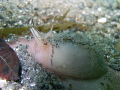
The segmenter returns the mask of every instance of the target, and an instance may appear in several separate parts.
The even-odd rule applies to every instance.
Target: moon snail
[[[93,42],[83,35],[79,33],[73,32],[75,31],[63,32],[65,33],[52,34],[52,27],[51,29],[48,33],[44,34],[33,28],[30,29],[35,39],[33,47],[29,47],[33,49],[30,51],[33,52],[32,50],[34,50],[35,56],[36,59],[47,68],[51,70],[56,71],[54,72],[63,76],[72,78],[77,79],[84,80],[100,78],[102,76],[107,72],[107,67],[106,67],[104,59],[102,50]]]
[[[54,71],[56,75],[60,75],[60,76],[65,79],[62,79],[62,82],[67,89],[71,90],[79,90],[81,87],[81,90],[119,90],[120,86],[120,73],[110,69],[110,68],[107,67],[105,63],[103,51],[102,51],[100,46],[99,45],[88,38],[83,34],[82,33],[78,33],[73,30],[68,31],[64,31],[60,33],[56,33],[54,34],[52,33],[52,29],[53,25],[52,24],[51,30],[47,33],[44,34],[33,28],[30,29],[34,37],[29,41],[25,39],[21,38],[19,38],[19,42],[17,42],[14,44],[8,44],[13,48],[19,45],[20,44],[29,45],[28,50],[30,53],[34,53],[34,57],[36,58],[36,61],[40,63],[49,70],[52,71]]]

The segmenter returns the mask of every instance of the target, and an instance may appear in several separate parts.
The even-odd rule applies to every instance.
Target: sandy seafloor
[[[105,56],[106,60],[108,66],[115,70],[119,72],[120,68],[120,58],[118,54],[119,50],[115,48],[119,40],[120,34],[119,32],[120,28],[120,0],[0,0],[0,29],[4,28],[19,27],[24,27],[31,26],[30,22],[31,18],[33,19],[36,26],[41,25],[48,25],[53,21],[51,20],[47,20],[48,15],[49,16],[56,16],[62,17],[65,12],[69,9],[71,9],[70,10],[64,20],[67,21],[80,24],[91,27],[90,29],[81,32],[85,35],[90,38],[95,42],[99,43],[101,45],[105,47],[101,48],[106,52]],[[57,79],[54,73],[50,73],[46,71],[46,69],[42,67],[43,66],[35,62],[34,55],[29,54],[27,51],[27,46],[23,45],[19,46],[15,49],[15,50],[19,58],[21,63],[22,69],[21,81],[19,83],[17,82],[5,82],[7,81],[0,82],[0,88],[2,88],[2,90],[63,90],[65,89],[61,82],[62,81]],[[56,21],[55,23],[60,23]]]

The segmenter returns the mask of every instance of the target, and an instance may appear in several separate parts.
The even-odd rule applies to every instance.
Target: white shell
[[[99,47],[96,43],[94,43],[83,35],[84,34],[79,34],[75,32],[69,31],[71,32],[59,33],[52,36],[49,36],[45,38],[48,44],[47,44],[48,46],[41,44],[44,46],[38,45],[33,45],[36,47],[34,47],[36,51],[35,50],[36,54],[35,55],[36,59],[42,59],[38,61],[41,63],[45,66],[45,67],[50,69],[54,71],[58,74],[67,77],[69,77],[83,80],[86,79],[92,79],[99,78],[104,75],[107,71],[107,68],[104,61],[102,49],[101,51]],[[48,49],[42,48],[44,47],[49,47]],[[43,42],[39,42],[40,44]],[[42,51],[42,52],[40,51],[41,49]],[[34,37],[36,36],[35,34]],[[38,42],[37,40],[36,42]],[[37,47],[38,46],[40,47]],[[48,55],[45,55],[46,54]],[[42,57],[44,58],[41,58]]]
[[[80,79],[93,79],[98,78],[104,75],[107,71],[107,66],[105,64],[102,50],[100,50],[100,47],[84,36],[85,35],[74,33],[76,32],[69,32],[67,33],[61,33],[57,34],[52,37],[51,36],[51,40],[49,40],[53,46],[54,50],[52,61],[52,65],[49,65],[48,63],[48,68],[50,68],[55,71],[55,72],[60,74],[64,76]]]

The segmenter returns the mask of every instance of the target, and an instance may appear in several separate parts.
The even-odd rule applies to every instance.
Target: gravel
[[[120,65],[120,55],[118,55],[119,51],[115,47],[119,41],[120,33],[120,4],[120,0],[0,0],[0,29],[4,28],[19,27],[26,27],[31,26],[30,22],[32,18],[33,19],[35,26],[49,25],[52,21],[52,19],[48,19],[48,17],[53,16],[53,17],[57,16],[62,17],[65,12],[69,9],[71,10],[67,13],[67,15],[64,19],[64,20],[73,22],[84,25],[90,27],[90,29],[80,32],[82,33],[95,42],[100,44],[104,47],[102,48],[105,52],[105,56],[107,64],[112,68],[119,71]],[[56,77],[54,73],[50,73],[46,71],[46,69],[42,67],[43,66],[37,63],[36,64],[34,57],[27,52],[27,46],[26,46],[20,45],[22,46],[19,46],[15,49],[18,56],[21,62],[22,68],[22,72],[20,84],[21,85],[17,85],[24,90],[30,89],[31,90],[37,90],[38,86],[42,90],[46,90],[44,89],[51,90],[56,90],[56,88],[58,88],[57,90],[60,90],[64,88],[62,84]],[[42,74],[46,76],[43,78]],[[113,64],[113,60],[110,59],[114,59],[114,63]],[[54,22],[57,23],[61,23],[59,22]]]

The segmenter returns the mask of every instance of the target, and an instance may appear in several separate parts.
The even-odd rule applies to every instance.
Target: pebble
[[[117,28],[120,32],[120,23],[117,23]]]
[[[105,17],[100,18],[98,19],[98,23],[102,23],[103,24],[107,22],[107,18]]]
[[[102,11],[102,7],[100,7],[99,6],[98,11]]]
[[[5,80],[0,79],[0,88],[6,87],[5,86],[7,83],[7,81]]]
[[[69,8],[70,10],[67,15],[67,20],[69,20],[74,23],[79,23],[81,24],[90,26],[91,28],[82,32],[86,35],[92,39],[95,41],[93,42],[98,42],[103,45],[104,45],[103,50],[104,48],[105,52],[109,52],[110,54],[110,59],[111,57],[114,53],[111,52],[114,50],[113,43],[118,42],[115,40],[119,38],[118,36],[120,35],[115,36],[119,29],[120,32],[120,10],[118,10],[119,4],[118,5],[119,0],[108,0],[108,2],[105,0],[90,0],[92,1],[86,0],[40,0],[38,5],[38,0],[20,0],[20,3],[19,0],[1,0],[0,3],[0,28],[5,28],[6,24],[8,29],[10,27],[24,27],[31,26],[29,22],[26,21],[28,21],[32,18],[36,17],[34,25],[49,25],[51,22],[51,20],[47,20],[47,16],[48,18],[50,15],[54,17],[55,15],[62,16]],[[34,59],[32,55],[29,54],[23,50],[21,49],[26,49],[21,46],[16,49],[17,55],[19,55],[20,61],[21,59],[22,69],[22,73],[23,71],[21,78],[22,78],[20,84],[22,84],[21,90],[27,90],[27,87],[30,87],[31,83],[39,82],[41,87],[46,88],[44,84],[47,83],[47,85],[49,81],[42,82],[42,80],[46,80],[48,74],[44,74],[44,73],[48,73],[41,68],[43,67],[38,68],[39,65],[37,63],[37,69],[34,67],[32,67],[36,65],[34,62],[33,64]],[[38,70],[38,74],[34,75],[32,74],[34,73],[33,69],[30,69],[29,71],[28,67],[34,68],[37,72]],[[52,74],[48,80],[51,80],[56,77],[54,76]],[[49,89],[53,88],[54,87],[49,85]],[[30,79],[35,75],[34,80]],[[115,61],[111,59],[110,61],[108,62],[113,62]],[[112,30],[113,38],[111,35],[111,29]],[[112,26],[113,22],[115,23],[113,28],[113,26]],[[42,77],[42,76],[46,75],[46,78]],[[29,77],[32,77],[28,79],[30,80],[25,80]],[[6,14],[8,13],[10,16],[10,17]],[[13,38],[10,38],[10,42],[12,39]],[[57,81],[53,81],[53,83],[55,82]],[[11,13],[8,12],[11,11]],[[114,68],[116,65],[114,66],[113,64]],[[60,87],[62,87],[61,84]],[[41,18],[44,17],[46,18]],[[32,75],[29,74],[31,73]],[[114,1],[114,5],[113,3]],[[40,68],[40,72],[39,70]]]

